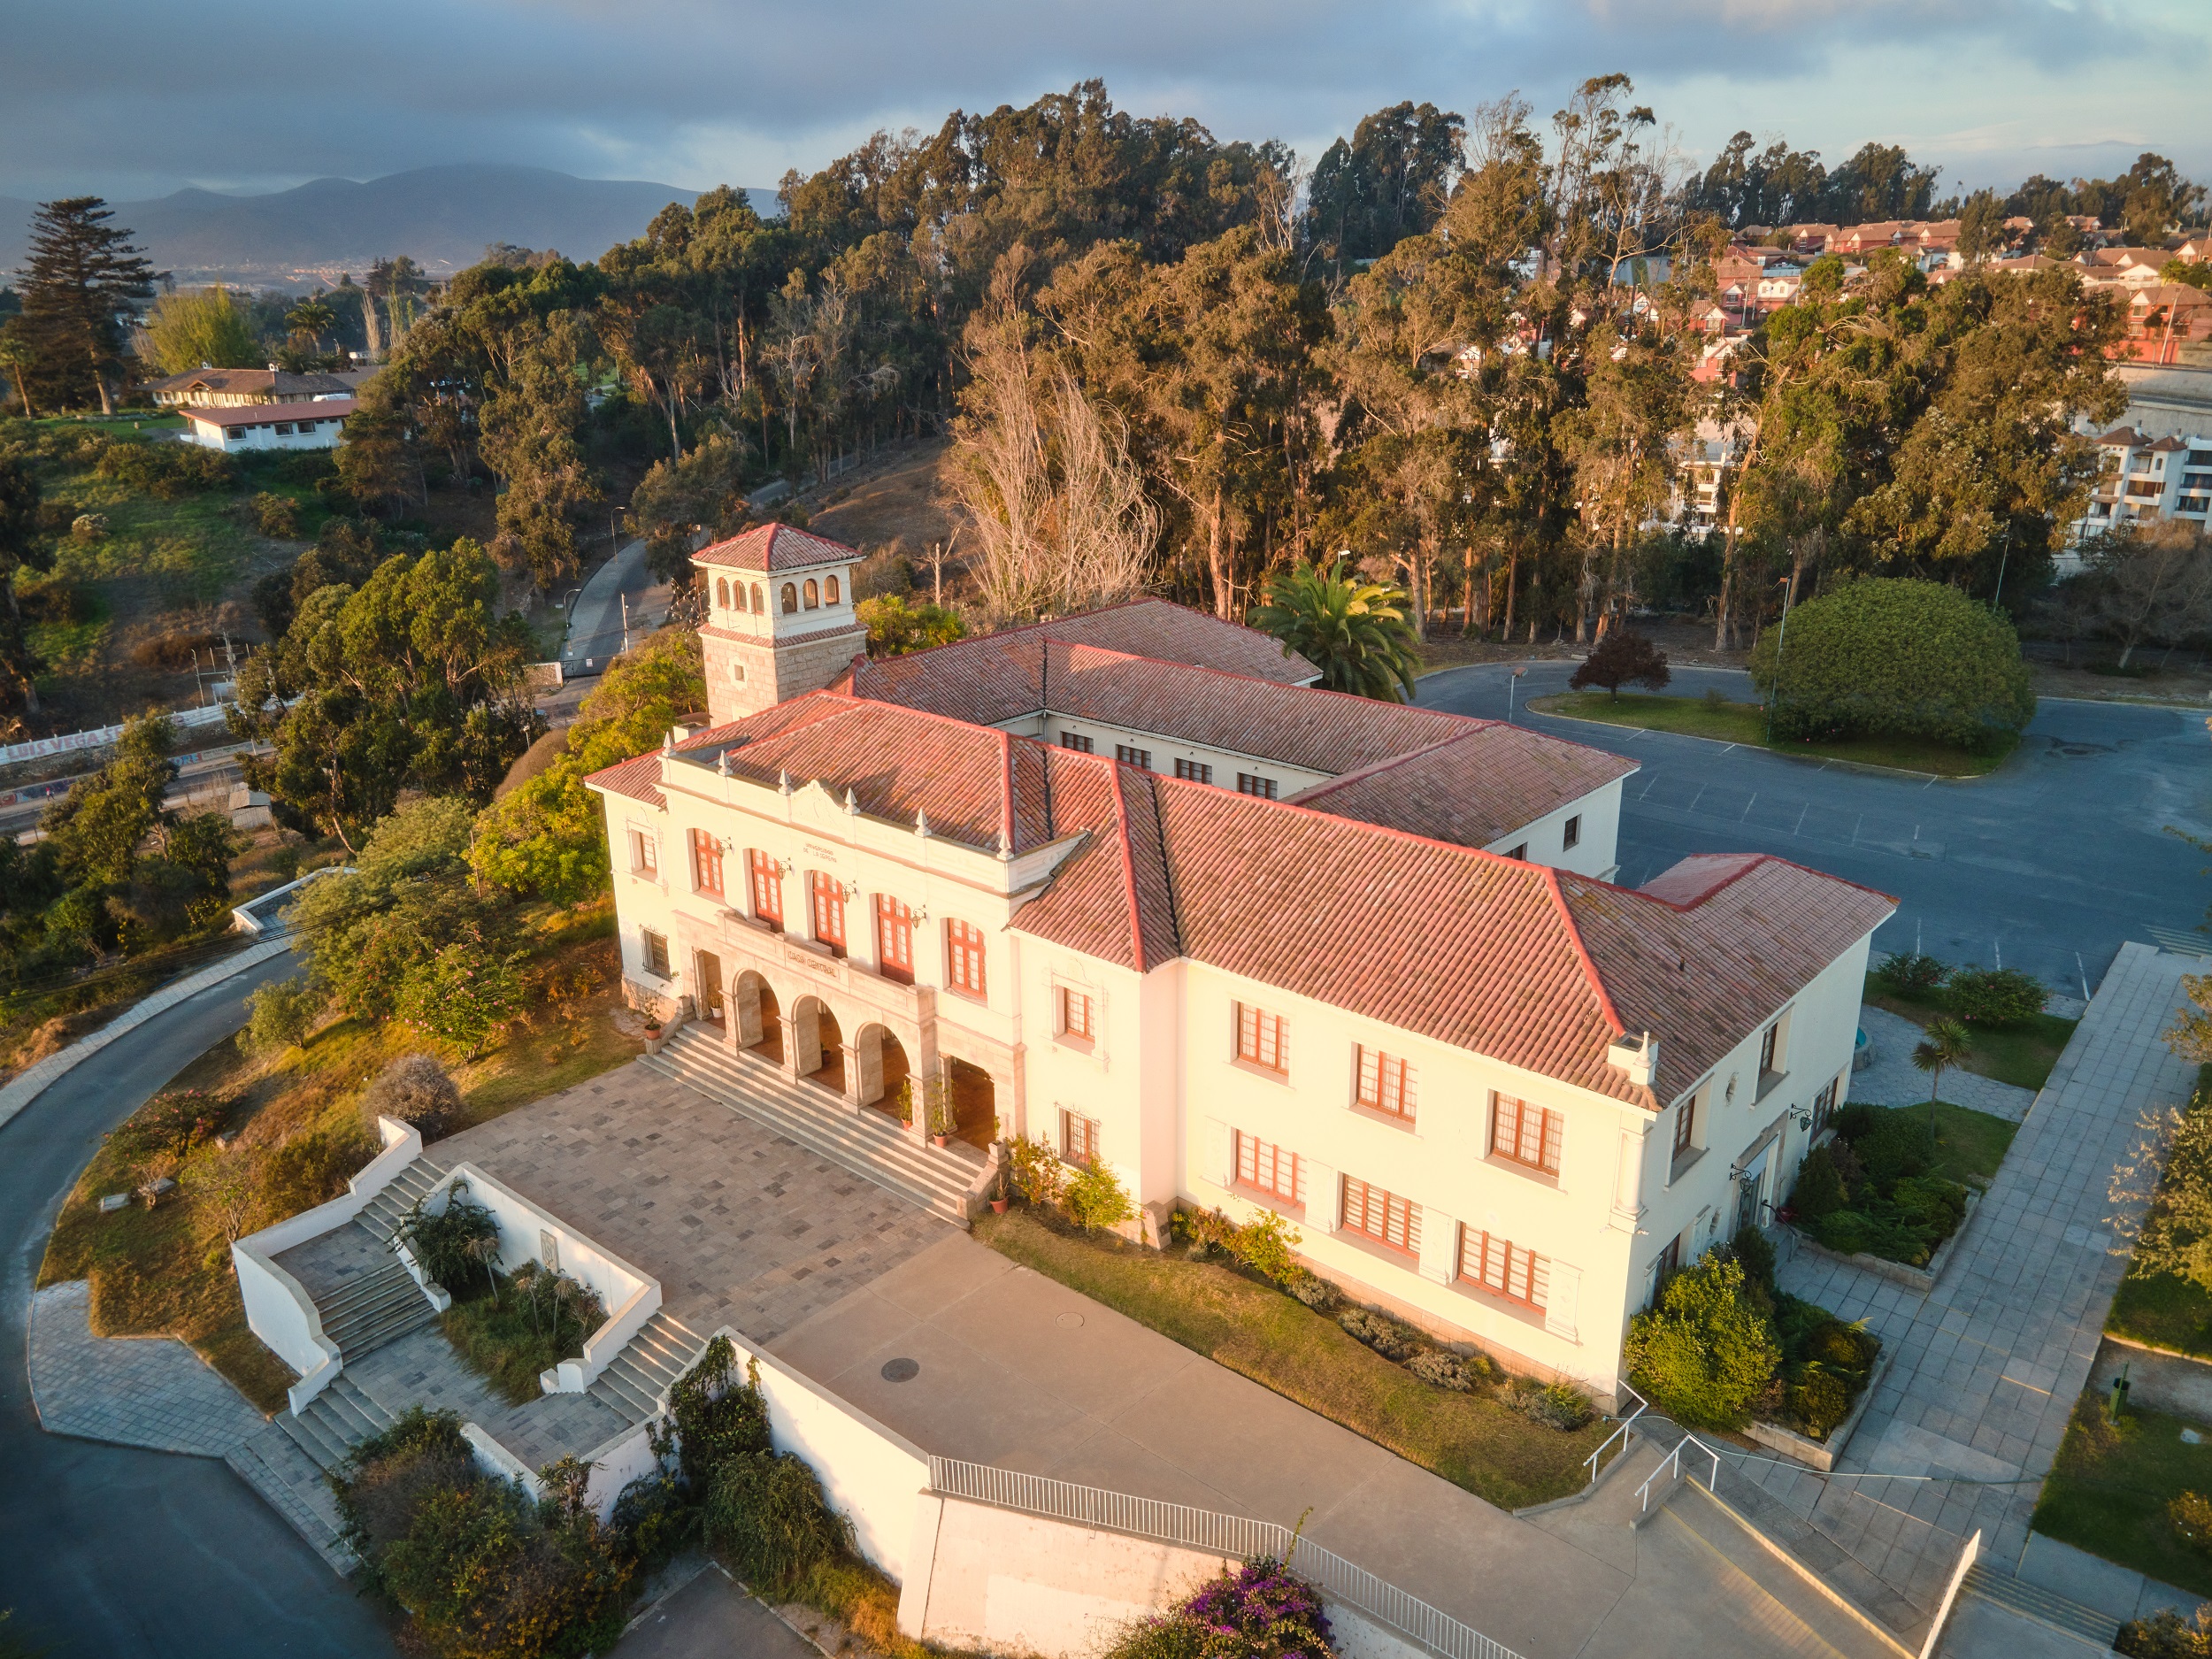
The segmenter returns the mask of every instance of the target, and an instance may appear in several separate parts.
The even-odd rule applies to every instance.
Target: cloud
[[[1311,152],[1379,105],[1413,96],[1462,109],[1517,87],[1547,115],[1584,75],[1620,68],[1700,156],[1741,127],[1842,155],[1867,138],[1918,134],[1937,161],[1999,172],[2034,151],[2101,154],[2123,128],[2200,173],[2212,171],[2212,141],[2197,104],[2212,19],[2193,0],[2151,0],[2123,11],[2103,0],[1422,0],[1386,9],[1329,0],[1099,0],[1048,10],[1017,0],[945,0],[931,9],[867,0],[829,7],[733,0],[388,0],[376,7],[273,8],[247,0],[89,0],[88,4],[19,8],[0,72],[0,192],[36,196],[88,188],[123,200],[183,186],[269,189],[327,173],[359,178],[444,161],[520,161],[596,176],[648,177],[679,185],[772,184],[786,167],[817,167],[879,127],[933,128],[949,110],[1022,103],[1095,74],[1125,109],[1195,115],[1225,136],[1281,137]],[[2124,111],[2095,65],[2128,66]]]

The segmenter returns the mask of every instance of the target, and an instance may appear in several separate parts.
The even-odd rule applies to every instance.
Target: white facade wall
[[[1091,738],[1095,754],[1110,759],[1116,757],[1119,744],[1149,752],[1149,771],[1169,777],[1178,776],[1176,764],[1179,760],[1210,766],[1211,777],[1204,780],[1231,791],[1238,788],[1240,772],[1276,781],[1278,799],[1283,799],[1330,780],[1335,774],[1291,764],[1274,759],[1191,743],[1177,737],[1053,713],[1048,715],[1034,735],[1051,746],[1062,746],[1063,734],[1071,733]]]
[[[225,426],[188,419],[187,433],[191,442],[227,453],[325,449],[334,449],[342,442],[343,416],[328,416],[313,419],[311,431],[300,430],[308,421],[261,422],[250,426]]]

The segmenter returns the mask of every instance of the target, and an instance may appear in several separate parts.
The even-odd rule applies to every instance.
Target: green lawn
[[[1526,706],[1536,712],[1647,729],[1660,730],[1764,748],[1780,754],[1842,761],[1948,777],[1982,776],[1998,768],[2011,750],[1991,755],[1973,755],[1947,745],[1905,738],[1863,739],[1840,742],[1767,741],[1767,713],[1763,704],[1625,693],[1616,698],[1601,691],[1555,695],[1530,699]]]
[[[2035,1090],[2043,1087],[2079,1021],[2040,1013],[2016,1026],[2000,1029],[1969,1026],[1972,1046],[1962,1069],[2016,1087]],[[1947,1010],[1941,991],[1927,995],[1901,995],[1871,972],[1867,976],[1862,1000],[1923,1025]]]
[[[2131,1270],[2120,1286],[2104,1326],[2108,1334],[2205,1360],[2212,1360],[2212,1294],[2187,1280],[2167,1273],[2139,1278]]]
[[[1936,1115],[1936,1162],[1932,1172],[1947,1179],[1984,1189],[1989,1185],[2020,1126],[2004,1118],[1945,1102]],[[1925,1102],[1918,1106],[1891,1110],[1924,1130],[1930,1112]]]
[[[2182,1443],[2181,1430],[2196,1425],[2161,1413],[2130,1409],[2116,1427],[2107,1421],[2093,1390],[2079,1402],[2033,1516],[2033,1529],[2195,1594],[2212,1595],[2212,1559],[2181,1540],[2165,1512],[2168,1502],[2186,1489],[2212,1494],[2212,1435],[2198,1446]]]
[[[1150,1250],[1104,1234],[1087,1239],[1057,1232],[1029,1214],[1016,1210],[978,1220],[975,1237],[1024,1265],[1093,1298],[1501,1507],[1518,1508],[1572,1494],[1586,1482],[1584,1461],[1611,1429],[1601,1420],[1570,1433],[1541,1427],[1485,1394],[1459,1394],[1429,1385],[1356,1340],[1334,1322],[1279,1291],[1223,1266]]]

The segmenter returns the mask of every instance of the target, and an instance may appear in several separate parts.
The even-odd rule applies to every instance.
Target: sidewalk
[[[1928,1617],[1965,1538],[1979,1528],[1988,1569],[2022,1573],[2032,1510],[2072,1409],[2088,1380],[2108,1310],[2127,1261],[2112,1232],[2111,1176],[2137,1144],[2145,1111],[2187,1100],[2195,1068],[2171,1056],[2160,1036],[2182,999],[2179,979],[2207,964],[2133,943],[2124,947],[2028,1118],[1940,1284],[1925,1298],[1844,1263],[1799,1252],[1781,1264],[1782,1287],[1848,1318],[1866,1318],[1894,1359],[1839,1468],[1839,1479],[1744,1458],[1741,1471]]]
[[[88,1327],[89,1284],[80,1279],[40,1290],[30,1298],[27,1378],[42,1427],[50,1432],[200,1456],[224,1457],[265,1426],[261,1413],[185,1343],[169,1337],[101,1339]]]

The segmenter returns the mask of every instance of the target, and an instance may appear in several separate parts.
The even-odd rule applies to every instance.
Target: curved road
[[[24,1365],[27,1297],[54,1215],[104,1133],[127,1117],[190,1060],[244,1024],[243,997],[260,983],[296,971],[289,956],[281,957],[168,1010],[58,1079],[0,1132],[0,1238],[6,1248],[0,1286],[0,1609],[14,1608],[6,1632],[65,1659],[99,1655],[100,1659],[238,1659],[244,1655],[388,1655],[394,1651],[381,1620],[223,1463],[47,1435],[37,1425]]]
[[[1876,950],[1919,949],[1951,962],[2020,967],[2062,992],[2085,996],[2127,939],[2212,949],[2212,935],[2197,932],[2212,894],[2204,855],[2168,832],[2170,826],[2212,838],[2212,754],[2203,713],[2178,708],[2046,699],[2015,755],[1987,778],[1946,781],[1855,769],[1681,736],[1528,714],[1525,700],[1564,690],[1574,662],[1531,662],[1515,693],[1517,724],[1634,757],[1643,769],[1625,781],[1617,880],[1637,886],[1692,852],[1769,851],[1896,895],[1901,908],[1876,935]],[[1419,703],[1474,717],[1505,718],[1510,664],[1483,664],[1426,676],[1418,686]],[[1755,695],[1741,671],[1678,668],[1670,692],[1696,698],[1710,685],[1734,700]]]

